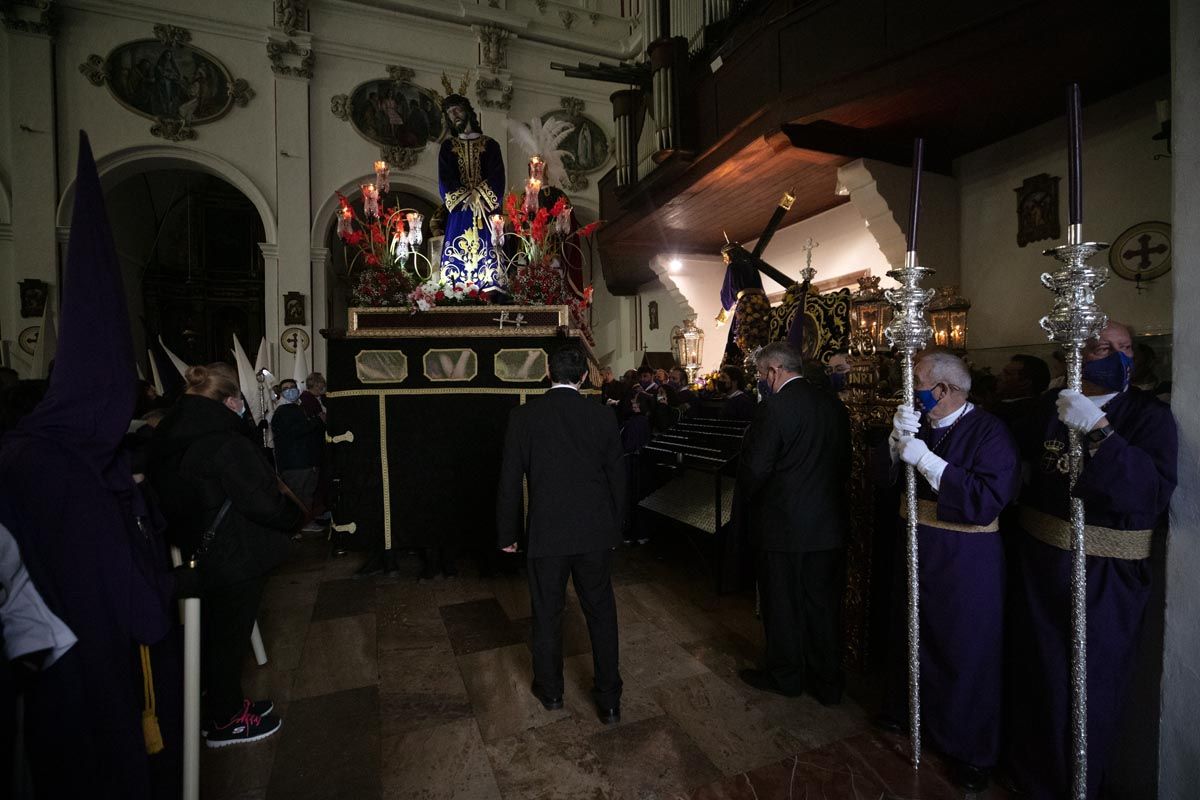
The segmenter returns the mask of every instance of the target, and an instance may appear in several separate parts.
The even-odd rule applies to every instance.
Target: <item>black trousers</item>
[[[223,722],[242,710],[244,697],[241,685],[242,667],[251,645],[250,638],[258,611],[266,577],[259,578],[205,590],[201,605],[201,645],[202,683],[205,690],[204,712],[207,719]]]
[[[611,580],[611,549],[568,556],[531,557],[527,563],[532,610],[532,647],[534,679],[540,694],[546,697],[562,697],[564,687],[563,674],[562,618],[568,577],[572,578],[587,624],[592,647],[594,674],[593,698],[598,705],[607,709],[619,705],[622,686],[619,669],[617,614]]]
[[[758,557],[758,582],[766,642],[766,654],[763,668],[773,676],[780,688],[789,693],[808,692],[819,700],[833,702],[839,701],[845,680],[841,667],[842,654],[840,621],[842,597],[846,580],[844,549],[809,552],[761,551]]]

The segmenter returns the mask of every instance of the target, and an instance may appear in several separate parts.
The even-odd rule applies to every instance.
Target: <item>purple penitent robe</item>
[[[142,732],[142,691],[137,646],[163,642],[172,628],[169,581],[140,543],[149,536],[150,512],[135,484],[121,443],[134,408],[135,365],[125,296],[96,168],[86,136],[81,135],[75,202],[61,304],[61,323],[55,365],[46,396],[36,408],[0,440],[0,519],[15,536],[30,575],[49,608],[77,635],[78,643],[52,666],[32,677],[25,695],[26,744],[36,798],[82,797],[138,800],[151,796],[151,766]],[[158,659],[153,667],[161,701],[182,680],[178,670]],[[175,758],[179,743],[164,726],[163,733]],[[174,775],[170,787],[177,790],[179,777]]]
[[[1004,550],[999,532],[960,531],[923,523],[917,526],[920,591],[920,659],[923,733],[932,748],[974,766],[989,767],[997,763],[1000,747],[1002,706],[1005,581]],[[989,526],[1018,494],[1020,470],[1017,447],[1003,421],[975,407],[945,429],[932,429],[926,421],[917,435],[948,463],[936,492],[918,472],[919,498],[937,503],[937,521],[962,526]],[[889,683],[888,710],[898,721],[907,719],[903,599],[899,600],[893,634],[893,674]]]
[[[1026,534],[1020,536],[1018,575],[1010,614],[1014,646],[1010,759],[1013,775],[1039,800],[1068,796],[1071,787],[1072,755],[1070,728],[1070,553]],[[1086,458],[1075,493],[1084,500],[1086,523],[1122,531],[1154,530],[1162,525],[1176,481],[1177,431],[1169,406],[1147,393],[1132,387],[1109,401],[1104,410],[1115,432]],[[1145,609],[1150,593],[1149,560],[1087,556],[1087,624],[1088,798],[1097,797],[1118,731],[1125,697],[1131,682]],[[1049,395],[1021,441],[1023,455],[1032,467],[1032,479],[1022,494],[1021,505],[1063,520],[1069,520],[1068,481],[1065,458],[1067,433],[1055,414],[1054,395]]]

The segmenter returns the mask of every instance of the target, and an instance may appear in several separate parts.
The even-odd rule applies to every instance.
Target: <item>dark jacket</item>
[[[319,417],[309,417],[298,403],[278,405],[272,417],[271,424],[273,434],[276,466],[280,471],[296,469],[305,469],[319,466],[324,439],[325,426]]]
[[[304,512],[279,490],[278,479],[252,441],[242,433],[239,417],[222,404],[202,396],[185,394],[159,425],[151,442],[150,479],[158,494],[173,542],[179,545],[185,554],[192,552],[228,497],[232,503],[207,553],[199,559],[202,566],[220,582],[233,582],[262,576],[283,561],[290,547],[286,533],[301,525]]]
[[[614,413],[568,388],[555,388],[510,412],[497,497],[497,535],[500,548],[518,541],[523,493],[522,477],[528,475],[528,557],[571,555],[603,550],[620,544],[620,523],[623,518],[626,492],[622,447]]]
[[[842,547],[848,523],[848,491],[851,451],[848,414],[835,394],[816,388],[801,378],[789,382],[777,394],[758,404],[740,456],[737,490],[750,511],[752,539],[761,550],[805,553]]]

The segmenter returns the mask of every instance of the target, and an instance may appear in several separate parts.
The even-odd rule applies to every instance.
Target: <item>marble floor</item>
[[[244,689],[256,697],[272,697],[284,722],[280,733],[259,743],[202,752],[202,796],[209,800],[401,799],[470,800],[537,798],[636,800],[765,798],[936,799],[965,797],[946,780],[943,766],[931,752],[918,773],[908,767],[904,739],[875,732],[869,723],[871,683],[856,680],[841,707],[826,708],[807,697],[788,699],[750,689],[736,678],[737,669],[753,665],[763,638],[749,596],[714,596],[703,563],[685,546],[668,553],[652,545],[619,551],[614,565],[624,685],[621,724],[602,726],[590,702],[591,660],[585,622],[573,595],[565,619],[565,708],[549,713],[530,695],[529,603],[524,574],[482,578],[467,565],[456,580],[417,584],[415,558],[402,561],[402,577],[354,579],[361,556],[330,557],[323,541],[299,543],[294,559],[269,581],[259,619],[270,662],[263,667],[247,663]],[[997,800],[1008,795],[993,787],[983,798]]]

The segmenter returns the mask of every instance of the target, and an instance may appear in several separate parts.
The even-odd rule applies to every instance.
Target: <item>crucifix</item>
[[[519,328],[526,323],[523,313],[517,313],[511,318],[508,311],[501,311],[499,317],[492,320],[499,323],[499,329],[503,329],[506,323],[507,323]]]
[[[298,331],[293,331],[290,336],[285,339],[285,342],[291,346],[292,353],[303,349],[304,345]]]
[[[812,260],[812,251],[819,246],[819,242],[808,236],[801,248],[806,254],[806,266],[801,275],[803,281],[810,283],[815,276],[816,272],[811,266]]]

